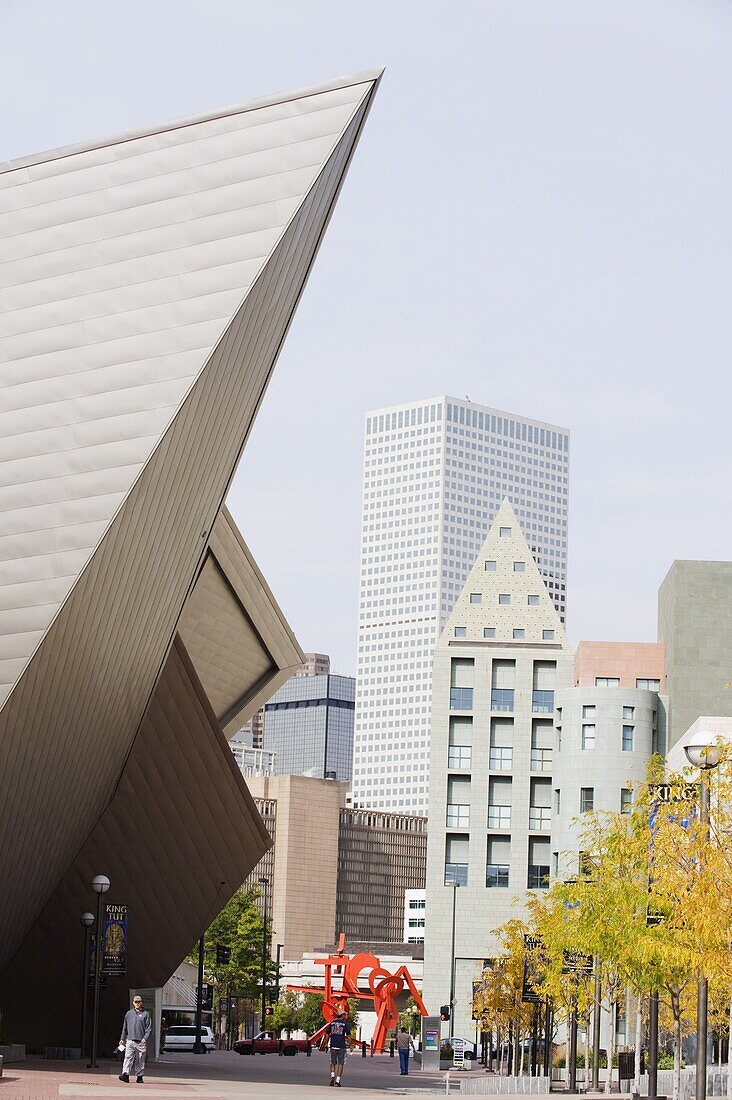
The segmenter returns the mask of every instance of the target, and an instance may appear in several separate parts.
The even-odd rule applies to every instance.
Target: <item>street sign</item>
[[[465,1041],[461,1038],[453,1038],[453,1068],[464,1069],[464,1061]]]

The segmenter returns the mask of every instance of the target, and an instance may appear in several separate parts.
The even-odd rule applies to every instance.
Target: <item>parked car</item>
[[[311,1048],[310,1039],[280,1038],[272,1030],[258,1033],[253,1038],[237,1040],[234,1044],[234,1049],[241,1055],[267,1054],[274,1053],[293,1057],[298,1051],[310,1054]]]
[[[182,1051],[192,1051],[196,1038],[196,1027],[191,1025],[173,1025],[168,1027],[165,1036],[165,1052]],[[201,1026],[201,1039],[205,1052],[213,1051],[215,1047],[214,1037],[211,1028],[207,1026]]]

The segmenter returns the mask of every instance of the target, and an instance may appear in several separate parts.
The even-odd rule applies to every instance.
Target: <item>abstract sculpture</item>
[[[377,1020],[371,1042],[372,1053],[383,1053],[388,1032],[397,1027],[399,1014],[396,999],[407,987],[422,1017],[428,1014],[413,979],[406,966],[401,966],[393,973],[382,967],[379,958],[370,952],[360,952],[350,957],[345,951],[345,936],[342,932],[339,938],[337,950],[326,958],[316,959],[315,964],[325,966],[324,987],[303,986],[288,984],[290,990],[305,993],[323,993],[322,1013],[325,1021],[324,1025],[311,1036],[311,1041],[315,1043],[324,1036],[327,1025],[341,1008],[347,1013],[349,998],[372,1000],[377,1014]],[[342,976],[340,989],[333,989],[333,975]],[[360,988],[359,980],[365,980],[369,991]]]

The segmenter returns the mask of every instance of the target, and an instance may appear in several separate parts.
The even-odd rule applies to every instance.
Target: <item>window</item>
[[[551,810],[552,798],[551,779],[533,779],[530,783],[529,829],[537,831],[549,831],[551,827]]]
[[[511,602],[511,598],[510,594],[504,593],[499,593],[499,605],[509,605]]]
[[[595,686],[600,687],[620,687],[620,677],[595,677]]]
[[[496,560],[486,560],[484,563],[484,567],[485,571],[496,571],[497,565]]]
[[[468,867],[467,863],[463,864],[450,863],[446,862],[445,867],[445,875],[444,884],[447,886],[466,886],[468,882]]]
[[[510,836],[491,837],[488,842],[488,855],[486,873],[486,887],[491,888],[507,888],[509,884],[510,846]]]
[[[483,631],[483,635],[484,639],[495,639],[496,632],[494,627],[484,627]]]
[[[513,640],[523,640],[525,637],[525,630],[522,628],[513,628]]]
[[[446,828],[457,828],[464,829],[469,827],[469,805],[463,804],[448,803],[446,813]]]
[[[446,827],[464,830],[468,830],[470,823],[470,777],[451,776],[448,779],[447,792]]]
[[[466,638],[467,634],[467,629],[463,626],[456,626],[454,629],[454,636],[457,638]]]
[[[633,751],[634,745],[634,726],[630,725],[623,725],[622,730],[622,751]]]
[[[534,713],[552,713],[554,709],[554,692],[556,673],[556,661],[535,661],[533,665],[533,684],[532,709]]]
[[[472,751],[470,746],[459,746],[450,746],[448,750],[448,768],[455,770],[470,770],[472,761]]]
[[[471,593],[469,598],[470,604],[474,605],[478,605],[482,603],[482,594],[478,593]]]
[[[532,771],[538,771],[551,772],[552,762],[553,727],[550,721],[535,719],[532,722],[530,767]]]
[[[595,748],[596,732],[596,726],[593,724],[582,724],[582,750],[589,750]]]
[[[510,778],[491,776],[489,782],[488,828],[495,829],[510,830],[511,824],[512,782]]]
[[[632,791],[627,788],[621,788],[620,797],[620,812],[626,814],[631,813],[632,807]]]
[[[634,721],[634,715],[635,707],[631,706],[623,706],[623,719],[626,720]]]
[[[594,788],[584,787],[580,789],[580,812],[591,812],[594,808]]]
[[[514,710],[515,661],[511,660],[493,660],[491,670],[491,710],[509,712]]]
[[[550,854],[550,843],[548,839],[538,838],[529,838],[528,872],[527,889],[546,889],[549,885],[550,868],[549,864]]]
[[[445,885],[467,885],[468,877],[469,837],[463,834],[446,837]]]
[[[450,706],[451,710],[472,710],[473,704],[473,689],[474,661],[470,658],[453,658],[451,662],[451,679]]]
[[[521,561],[517,561],[513,563],[513,571],[518,573],[519,572],[525,572],[525,562]]]
[[[418,917],[416,918],[410,918],[408,921],[408,926],[410,929],[415,928],[425,928],[425,917]]]
[[[426,898],[410,898],[409,901],[409,909],[426,909]]]
[[[646,690],[658,692],[660,689],[660,679],[636,678],[636,688],[642,690]]]
[[[499,533],[501,538],[511,538],[512,534],[512,528],[508,527],[499,527]]]
[[[491,722],[490,735],[489,766],[491,770],[510,771],[512,767],[513,729],[513,719],[507,719],[493,718]]]
[[[537,595],[529,595],[527,599],[528,606],[540,606],[540,597]]]
[[[545,641],[551,641],[555,640],[555,631],[552,629],[544,629],[542,632],[542,639]]]
[[[582,718],[589,718],[594,720],[596,713],[596,705],[583,705],[582,710]]]

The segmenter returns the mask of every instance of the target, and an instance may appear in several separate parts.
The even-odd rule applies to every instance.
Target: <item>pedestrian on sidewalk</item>
[[[340,1005],[336,1010],[336,1018],[327,1025],[326,1032],[329,1038],[330,1050],[330,1086],[341,1087],[341,1078],[345,1062],[346,1050],[347,1043],[351,1042],[351,1024],[347,1017],[345,1009]]]
[[[410,1050],[416,1053],[416,1049],[413,1040],[406,1027],[401,1027],[397,1037],[396,1044],[399,1057],[400,1071],[400,1075],[408,1075],[408,1067],[410,1054]]]
[[[137,1083],[144,1083],[143,1077],[147,1044],[152,1028],[152,1022],[149,1013],[143,1009],[141,996],[134,996],[133,1001],[133,1007],[125,1014],[119,1046],[124,1050],[123,1072],[118,1076],[121,1081],[129,1083],[131,1073],[135,1074]]]

